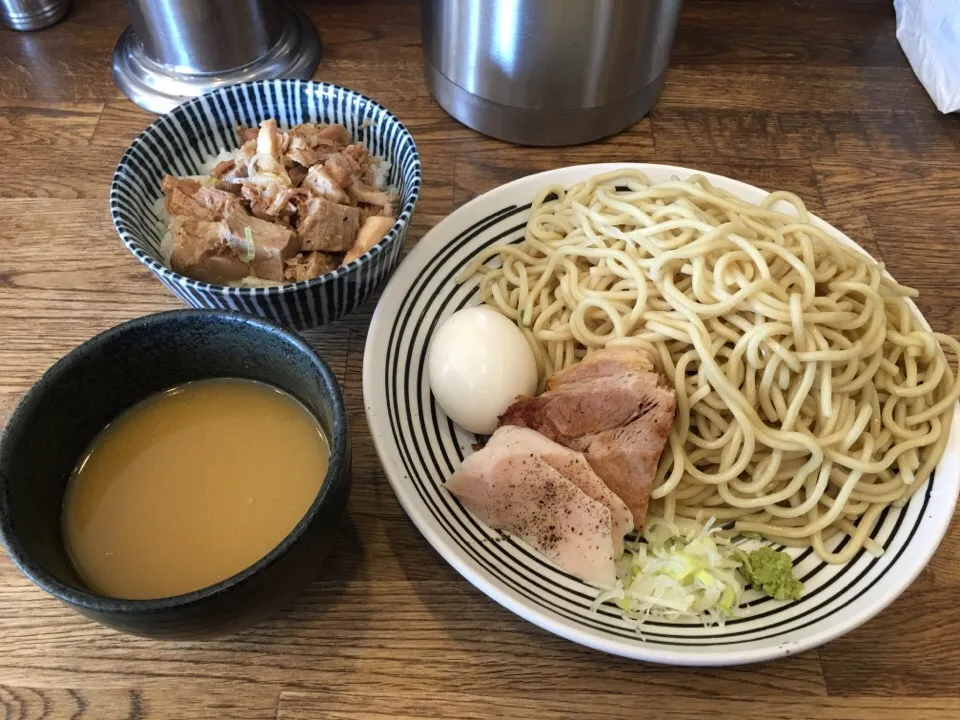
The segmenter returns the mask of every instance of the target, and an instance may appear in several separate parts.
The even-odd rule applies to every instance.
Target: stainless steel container
[[[0,21],[15,30],[22,31],[29,31],[38,30],[52,25],[60,21],[69,11],[73,0],[0,0]]]
[[[187,99],[220,86],[238,82],[283,77],[309,79],[320,61],[321,45],[315,26],[300,10],[279,0],[125,0],[131,24],[121,36],[114,51],[113,68],[115,82],[133,101],[154,112],[165,112]]]
[[[433,95],[445,110],[468,126],[493,137],[528,145],[566,145],[586,142],[618,132],[636,121],[652,108],[662,88],[682,0],[421,0],[424,60],[427,81]]]

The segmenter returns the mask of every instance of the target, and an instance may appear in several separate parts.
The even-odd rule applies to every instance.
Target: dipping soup
[[[133,599],[162,598],[197,590],[219,582],[256,563],[280,543],[298,523],[313,502],[327,472],[330,445],[316,418],[295,398],[271,386],[246,379],[213,379],[184,384],[150,397],[125,412],[98,435],[72,473],[65,495],[62,518],[65,547],[79,575],[91,591],[106,596]]]

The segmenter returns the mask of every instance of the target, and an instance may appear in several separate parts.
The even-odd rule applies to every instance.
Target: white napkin
[[[897,26],[897,37],[914,71],[940,111],[946,113],[960,111],[960,0],[894,0]]]

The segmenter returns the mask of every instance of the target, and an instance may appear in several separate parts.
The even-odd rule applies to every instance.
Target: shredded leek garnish
[[[245,263],[250,263],[255,259],[256,253],[256,247],[253,238],[252,230],[248,225],[244,229],[246,243],[245,244],[246,255],[242,258]]]
[[[737,571],[741,564],[736,549],[727,538],[721,536],[712,518],[705,525],[681,519],[671,522],[649,517],[644,529],[642,542],[626,542],[626,551],[617,563],[618,580],[614,588],[600,593],[592,606],[594,611],[605,602],[613,602],[629,617],[636,620],[638,628],[646,621],[652,619],[675,620],[698,620],[706,624],[719,624],[736,615],[744,590],[744,581]]]

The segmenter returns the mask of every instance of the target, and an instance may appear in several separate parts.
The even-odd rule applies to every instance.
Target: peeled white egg
[[[499,418],[519,394],[534,395],[537,388],[537,370],[534,354],[521,331],[511,320],[490,307],[473,307],[456,312],[437,329],[428,351],[428,371],[430,387],[438,404],[453,421],[468,431],[483,435],[492,434],[496,429]]]

